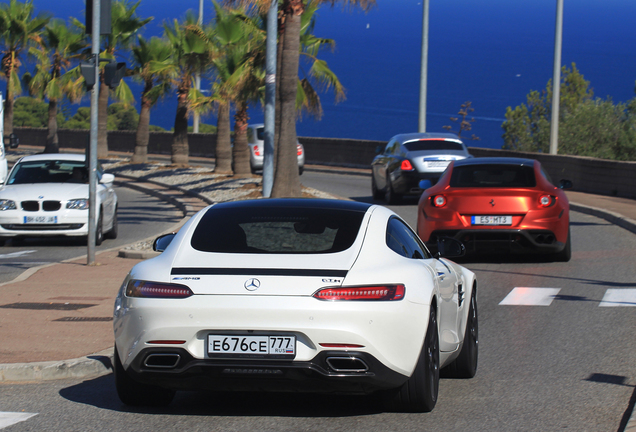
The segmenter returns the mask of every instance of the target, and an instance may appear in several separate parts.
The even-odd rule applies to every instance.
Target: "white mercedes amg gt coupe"
[[[88,218],[89,196],[88,174],[85,163],[85,155],[56,153],[26,156],[17,161],[11,170],[4,185],[0,189],[0,242],[12,237],[69,236],[88,236]],[[114,175],[105,173],[99,164],[97,174],[98,182],[96,199],[98,212],[96,212],[97,224],[95,243],[99,246],[104,238],[116,238],[118,233],[117,214],[117,196],[113,188]]]
[[[114,304],[115,372],[117,392],[122,402],[129,405],[162,405],[170,403],[176,390],[337,392],[358,394],[379,393],[389,409],[418,412],[433,410],[437,400],[440,369],[445,367],[449,375],[471,378],[476,373],[478,352],[477,285],[473,272],[439,256],[433,257],[412,230],[399,216],[383,206],[340,200],[302,199],[259,199],[215,204],[197,213],[175,234],[162,235],[155,242],[155,249],[164,253],[136,265],[125,278]],[[462,244],[449,238],[443,245],[452,256],[461,256]]]

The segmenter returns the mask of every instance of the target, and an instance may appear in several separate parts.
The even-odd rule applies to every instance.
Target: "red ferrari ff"
[[[420,199],[418,206],[417,231],[420,237],[430,248],[435,249],[438,238],[451,237],[463,242],[468,253],[485,252],[518,253],[536,252],[551,255],[556,261],[569,261],[571,257],[571,243],[569,225],[569,202],[563,190],[573,186],[570,180],[561,180],[557,188],[537,160],[516,158],[474,158],[452,161],[436,185],[426,188]],[[420,186],[424,189],[428,186],[424,179]]]

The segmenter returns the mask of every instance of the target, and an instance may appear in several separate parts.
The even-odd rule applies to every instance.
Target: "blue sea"
[[[442,131],[446,124],[457,130],[457,123],[451,121],[463,103],[470,101],[474,109],[472,130],[463,136],[477,135],[480,141],[466,141],[470,147],[502,148],[501,128],[507,106],[514,107],[524,102],[530,90],[544,90],[553,73],[556,12],[557,0],[430,0],[427,118],[427,132]],[[314,35],[335,40],[336,50],[323,52],[320,56],[337,75],[346,89],[346,100],[335,105],[333,94],[328,91],[321,94],[324,111],[322,119],[318,121],[305,116],[297,124],[298,136],[350,138],[387,141],[394,134],[417,131],[418,125],[422,14],[422,0],[377,0],[377,6],[367,13],[325,5],[319,9]],[[575,64],[594,90],[595,96],[625,102],[635,96],[636,68],[636,0],[564,0],[562,65]],[[142,17],[155,17],[143,31],[143,36],[161,35],[163,22],[184,17],[188,8],[198,14],[199,0],[142,0],[137,13]],[[37,11],[47,11],[59,18],[75,17],[84,22],[84,0],[66,0],[62,2],[33,0]],[[151,112],[151,123],[170,129],[174,123],[176,101],[175,97],[166,99]],[[251,122],[263,122],[262,109],[257,105],[250,110]],[[205,0],[204,20],[210,19],[213,13],[212,2]],[[216,124],[216,117],[210,115],[202,119],[203,123]],[[142,88],[130,83],[137,96]]]

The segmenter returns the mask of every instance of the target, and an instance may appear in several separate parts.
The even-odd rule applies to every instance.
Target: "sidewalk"
[[[113,342],[112,327],[112,309],[115,296],[127,272],[141,260],[154,256],[154,252],[125,251],[118,248],[97,254],[95,266],[87,266],[85,257],[29,270],[13,281],[0,285],[0,340],[4,341],[0,348],[0,382],[43,380],[100,375],[110,372]],[[636,201],[627,199],[586,194],[578,192],[568,192],[572,210],[599,216],[636,234]],[[125,185],[159,197],[174,204],[184,212],[184,220],[210,202],[203,197],[187,195],[176,188],[152,182],[133,182],[123,177],[117,179]],[[327,170],[331,168],[307,166],[308,170]]]

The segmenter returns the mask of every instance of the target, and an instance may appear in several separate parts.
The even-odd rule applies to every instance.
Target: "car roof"
[[[536,161],[533,159],[525,158],[503,157],[479,157],[467,159],[459,160],[454,162],[454,167],[472,165],[470,166],[481,165],[492,165],[496,164],[507,165],[520,165],[533,166]]]
[[[253,128],[255,129],[260,127],[264,127],[264,124],[263,123],[260,123],[256,124],[249,124],[248,126],[249,128]]]
[[[373,204],[345,200],[310,198],[270,198],[268,199],[259,199],[232,201],[215,204],[212,208],[235,208],[258,211],[261,208],[271,208],[275,207],[280,208],[314,208],[355,211],[366,212]]]
[[[85,154],[67,153],[47,153],[45,154],[38,154],[25,156],[19,160],[21,161],[19,162],[34,161],[58,160],[79,161],[85,161]]]
[[[456,134],[450,133],[405,133],[403,134],[398,134],[391,138],[391,140],[397,139],[401,144],[408,141],[416,140],[427,139],[439,139],[459,141],[461,142],[461,140]]]

